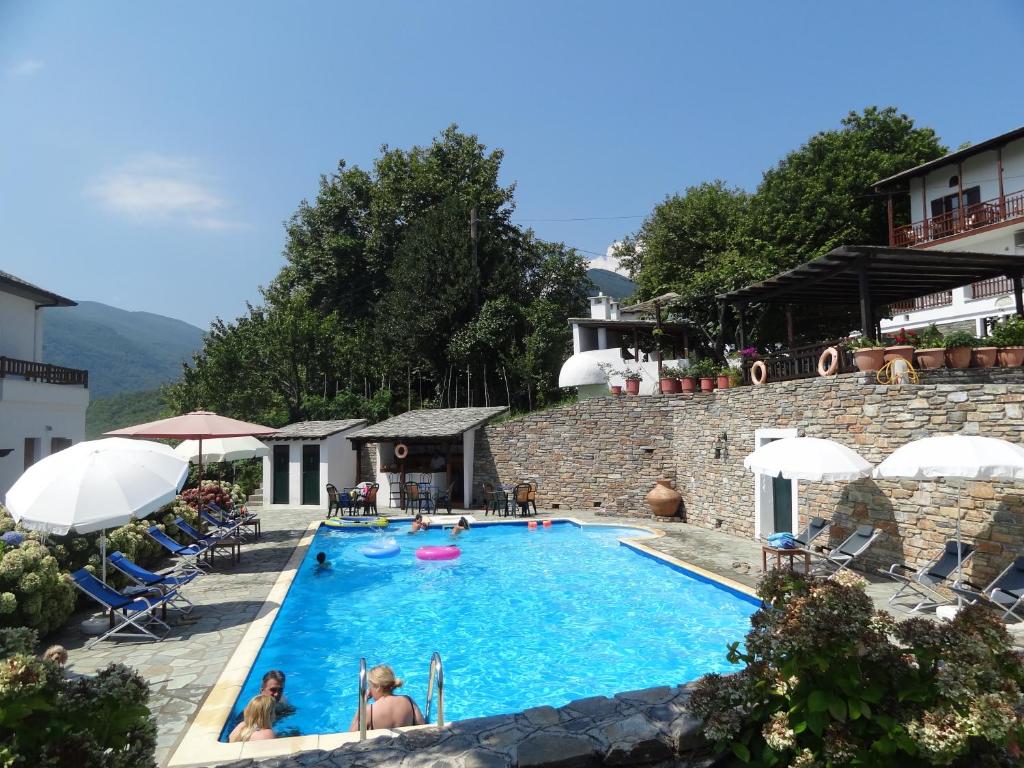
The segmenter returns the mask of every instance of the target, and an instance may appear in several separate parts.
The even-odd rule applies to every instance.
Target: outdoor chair
[[[520,514],[524,517],[529,515],[530,493],[530,485],[525,483],[521,483],[516,485],[513,491],[513,497],[515,505],[519,508]]]
[[[862,525],[837,547],[825,553],[810,552],[811,558],[815,558],[819,561],[812,564],[812,572],[833,575],[848,568],[859,556],[865,552],[880,534],[879,530],[869,525]]]
[[[830,522],[821,517],[811,517],[805,529],[798,534],[794,538],[800,548],[809,548],[812,542],[830,527]]]
[[[414,508],[418,511],[422,511],[423,505],[423,499],[421,495],[419,483],[408,481],[405,485],[405,500],[406,510],[410,510]]]
[[[916,571],[902,564],[893,564],[888,571],[881,572],[901,585],[897,592],[889,598],[888,604],[892,605],[902,595],[908,591],[920,600],[910,611],[917,612],[926,607],[936,607],[952,601],[935,590],[940,586],[951,587],[958,572],[958,561],[961,566],[969,561],[975,552],[975,546],[964,543],[959,546],[956,541],[951,540],[946,542],[941,552],[922,566]]]
[[[452,495],[455,485],[453,481],[445,491],[441,492],[433,499],[435,512],[443,503],[449,515],[452,511]]]
[[[379,489],[379,483],[372,483],[366,489],[365,494],[359,497],[355,502],[355,506],[362,509],[364,515],[378,515],[379,513],[377,506],[377,497]]]
[[[538,489],[538,483],[533,480],[527,481],[530,487],[529,501],[535,515],[537,514],[537,506],[536,502]]]
[[[148,570],[131,561],[121,551],[116,551],[107,556],[108,563],[139,585],[156,589],[164,593],[175,592],[175,597],[171,604],[187,614],[191,612],[194,604],[178,589],[192,581],[200,574],[196,571],[184,571],[179,573],[171,572],[160,574]]]
[[[359,492],[357,488],[343,488],[338,491],[338,496],[336,509],[339,517],[349,514],[355,514],[357,504],[353,496],[358,496]]]
[[[241,530],[244,525],[255,524],[254,531],[254,535],[258,535],[259,525],[258,517],[248,520],[237,518],[232,519],[223,517],[219,517],[207,510],[203,510],[199,513],[202,520],[211,526],[215,535],[222,536],[229,534],[240,536],[248,533]]]
[[[507,492],[501,488],[497,488],[485,483],[484,488],[486,509],[485,510],[485,515],[493,512],[496,515],[507,516],[510,512],[510,500]]]
[[[339,493],[336,487],[332,483],[326,484],[326,489],[328,496],[328,505],[327,518],[331,518],[336,510],[341,514],[341,508],[339,500]]]
[[[70,574],[76,587],[110,612],[111,618],[111,628],[88,644],[91,645],[113,636],[160,640],[171,627],[154,614],[155,608],[161,608],[166,612],[166,607],[177,595],[176,589],[162,594],[159,589],[143,595],[125,594],[114,589],[101,581],[84,568]],[[151,628],[154,624],[163,631],[159,634]]]
[[[979,602],[1002,612],[1002,621],[1011,616],[1019,621],[1024,621],[1024,616],[1017,612],[1024,598],[1024,557],[1018,557],[986,587],[982,589],[966,581],[959,581],[949,587],[952,591],[969,603]]]
[[[206,554],[207,548],[196,544],[188,545],[183,545],[173,539],[158,527],[154,525],[147,530],[148,535],[170,553],[182,558],[184,567],[190,570],[196,570],[205,572],[205,568],[200,561],[201,557]]]
[[[240,560],[240,541],[236,534],[236,528],[231,528],[220,534],[202,534],[180,516],[175,519],[174,524],[188,537],[192,539],[199,545],[205,547],[207,555],[212,563],[217,549],[228,549],[234,561]]]

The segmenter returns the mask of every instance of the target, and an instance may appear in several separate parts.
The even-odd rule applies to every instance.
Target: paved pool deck
[[[302,509],[263,510],[261,540],[244,544],[238,564],[219,556],[212,572],[190,584],[187,593],[196,606],[190,616],[172,620],[172,630],[161,643],[114,639],[86,648],[89,638],[77,625],[88,613],[73,617],[64,632],[47,641],[63,643],[69,650],[69,670],[87,675],[114,661],[134,667],[151,685],[150,707],[158,722],[157,765],[166,765],[260,609],[310,523],[323,517],[322,511]],[[753,589],[761,576],[761,547],[757,542],[678,522],[663,522],[648,518],[611,517],[594,510],[541,512],[538,518],[574,518],[581,521],[616,525],[635,524],[663,531],[665,535],[643,542],[647,547]],[[883,579],[871,579],[869,591],[879,608],[884,608],[895,587]],[[487,520],[481,512],[473,512],[478,519]]]

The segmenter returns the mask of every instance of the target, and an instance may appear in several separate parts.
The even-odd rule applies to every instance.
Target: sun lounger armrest
[[[901,563],[894,563],[887,572],[891,575],[897,573],[897,570],[905,572],[912,572],[915,570]]]

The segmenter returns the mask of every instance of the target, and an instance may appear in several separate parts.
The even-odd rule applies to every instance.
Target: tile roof
[[[449,438],[456,437],[484,423],[508,410],[506,406],[486,407],[413,410],[368,427],[350,436],[350,439],[366,442],[430,438]]]
[[[346,420],[329,420],[296,422],[281,428],[278,432],[267,435],[261,439],[269,441],[280,439],[322,439],[342,431],[367,424],[367,419],[348,419]]]
[[[21,279],[9,273],[0,271],[0,290],[25,298],[32,300],[39,304],[59,306],[77,306],[76,302],[51,292]]]

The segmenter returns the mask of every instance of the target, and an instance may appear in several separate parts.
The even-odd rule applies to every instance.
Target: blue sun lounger
[[[194,580],[201,573],[193,570],[173,573],[158,574],[142,567],[131,561],[121,551],[114,551],[107,558],[111,565],[133,581],[142,586],[160,589],[165,592],[176,591],[176,596],[172,603],[185,613],[191,612],[194,604],[178,589]],[[179,601],[184,605],[178,606]]]
[[[170,553],[182,558],[183,566],[192,571],[205,571],[203,565],[199,562],[199,558],[208,552],[208,548],[196,544],[188,545],[183,545],[173,539],[158,527],[154,525],[147,530],[147,534]]]
[[[199,545],[204,546],[212,564],[217,549],[228,549],[234,561],[240,560],[240,541],[236,535],[229,533],[203,535],[180,516],[173,522],[185,535],[192,539]]]
[[[106,632],[94,640],[89,645],[100,642],[108,637],[118,636],[131,638],[161,640],[171,627],[154,614],[156,608],[166,608],[167,604],[178,595],[175,590],[165,593],[154,592],[143,595],[124,594],[103,583],[84,568],[70,574],[75,586],[111,613],[113,626]],[[158,633],[152,629],[153,625],[157,625]]]

